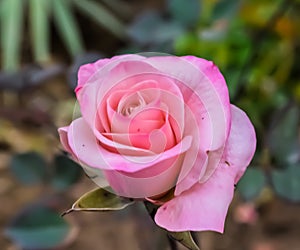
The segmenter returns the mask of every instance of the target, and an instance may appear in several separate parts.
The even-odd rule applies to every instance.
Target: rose
[[[75,158],[82,163],[84,169],[98,185],[103,186],[102,174],[117,195],[145,199],[160,205],[154,219],[158,225],[171,231],[191,231],[212,230],[222,232],[227,211],[233,196],[234,186],[240,178],[253,157],[256,144],[255,132],[251,123],[245,113],[230,103],[226,83],[218,68],[211,62],[192,56],[177,57],[173,56],[157,56],[147,57],[139,55],[124,55],[102,60],[82,66],[79,71],[76,93],[82,116],[72,122],[70,126],[58,129],[63,147]],[[166,194],[167,198],[162,202],[160,198]]]

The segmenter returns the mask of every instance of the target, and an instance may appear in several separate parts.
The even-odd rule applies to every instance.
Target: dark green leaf
[[[280,196],[294,202],[299,202],[300,200],[300,164],[298,163],[299,164],[292,165],[282,171],[274,170],[271,175],[272,179],[272,182],[276,193]]]
[[[177,21],[183,25],[191,26],[195,26],[196,25],[200,15],[200,0],[168,0],[168,9],[173,18]]]
[[[124,38],[125,32],[125,26],[108,10],[98,2],[95,2],[87,0],[74,0],[74,2],[77,6],[80,11],[81,11],[108,30],[112,32],[115,35],[120,38]]]
[[[3,0],[1,4],[1,20],[0,18],[1,24],[1,45],[3,66],[4,70],[9,71],[15,71],[18,69],[20,62],[20,47],[22,39],[21,40],[22,35],[23,17],[23,0]]]
[[[190,231],[186,231],[184,232],[168,232],[168,235],[173,239],[177,241],[187,248],[191,250],[200,250],[200,249],[197,245],[193,239],[193,238]]]
[[[83,172],[81,167],[77,163],[65,156],[61,155],[56,157],[54,161],[53,172],[52,184],[55,188],[59,190],[63,190],[67,188],[71,185],[77,182],[81,176]]]
[[[251,168],[248,168],[244,175],[239,182],[238,185],[237,189],[241,195],[245,200],[249,200],[253,199],[257,196],[259,195],[266,183],[266,179],[264,173],[261,169],[257,168],[249,167]]]
[[[40,183],[45,180],[47,173],[47,166],[45,161],[42,156],[34,152],[28,152],[30,153],[17,154],[12,157],[11,165],[11,169],[13,173],[18,180],[24,184],[33,184]]]
[[[91,191],[85,194],[75,202],[70,210],[64,213],[65,214],[69,213],[73,211],[108,211],[121,210],[134,203],[134,200],[132,199],[127,198],[118,196],[110,192],[105,189],[99,188],[96,189]]]
[[[273,128],[270,129],[270,132],[268,137],[269,145],[271,152],[276,161],[283,166],[284,166],[296,163],[300,157],[300,146],[298,134],[299,133],[300,111],[299,107],[296,105],[292,105],[294,106],[289,106],[280,111],[275,120]]]
[[[56,26],[61,35],[70,54],[74,57],[78,54],[82,52],[84,50],[83,45],[82,39],[80,34],[78,24],[77,26],[76,20],[73,14],[71,6],[68,0],[52,0],[54,20],[56,21]]]
[[[70,230],[70,226],[60,215],[53,211],[48,208],[39,206],[35,206],[22,212],[21,214],[17,216],[10,226],[5,230],[6,235],[19,245],[24,249],[44,249],[53,248],[58,246],[63,243],[68,234]]]

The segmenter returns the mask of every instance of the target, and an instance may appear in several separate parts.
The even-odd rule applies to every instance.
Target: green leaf
[[[4,10],[5,2],[2,0],[0,0],[0,19],[1,21],[1,17],[4,13],[4,12],[5,8]]]
[[[200,250],[200,249],[197,245],[193,239],[193,238],[190,231],[186,231],[184,232],[168,232],[168,235],[173,239],[177,241],[187,248],[191,250]]]
[[[45,249],[57,247],[63,243],[67,236],[70,230],[70,226],[60,215],[46,207],[39,206],[35,206],[31,208],[24,211],[16,217],[10,226],[5,230],[5,234],[24,249]]]
[[[266,179],[264,173],[261,169],[257,168],[249,167],[251,168],[248,168],[244,175],[241,179],[238,184],[237,189],[241,195],[245,200],[251,200],[257,197],[261,192],[266,183]]]
[[[268,140],[271,153],[278,163],[284,166],[296,163],[300,157],[300,151],[299,134],[300,110],[297,105],[294,105],[286,107],[277,114],[276,121],[273,121],[274,125],[270,130],[268,137]]]
[[[20,47],[22,39],[23,13],[23,0],[2,0],[1,20],[1,45],[2,55],[3,69],[7,71],[15,71],[19,68],[20,62]]]
[[[197,23],[199,19],[200,13],[200,0],[168,0],[168,9],[171,15],[174,19],[180,23],[185,26],[195,26]]]
[[[68,49],[70,54],[74,57],[78,54],[82,52],[84,50],[81,36],[79,32],[79,29],[73,14],[70,3],[68,0],[52,0],[54,20],[56,21],[56,26],[58,29],[65,43],[66,48]]]
[[[98,2],[94,2],[87,0],[74,0],[74,2],[80,11],[84,13],[98,23],[111,32],[116,36],[121,39],[124,38],[125,34],[125,27],[122,22],[121,22],[108,10]]]
[[[127,198],[118,196],[110,192],[105,189],[99,188],[96,189],[91,191],[85,194],[75,202],[70,210],[66,211],[63,215],[67,214],[74,211],[110,211],[121,210],[134,203],[134,200],[132,199]]]
[[[38,62],[44,62],[49,60],[49,31],[49,27],[48,16],[50,9],[50,2],[47,0],[30,0],[29,5],[30,3],[30,16],[31,34],[34,52],[35,60]]]
[[[14,175],[18,180],[24,184],[34,184],[43,182],[46,178],[47,172],[47,166],[45,161],[42,156],[34,152],[29,152],[27,153],[17,154],[12,157],[11,166],[11,170]]]
[[[280,196],[294,202],[300,202],[300,163],[294,165],[292,165],[285,169],[281,171],[275,170],[271,173],[272,182],[276,193]]]
[[[53,169],[54,171],[51,183],[53,187],[59,190],[63,190],[67,188],[73,184],[77,182],[82,175],[83,172],[81,166],[77,164],[77,163],[65,156],[61,155],[55,157]]]

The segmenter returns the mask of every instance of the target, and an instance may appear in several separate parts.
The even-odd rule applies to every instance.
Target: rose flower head
[[[210,230],[223,232],[226,214],[234,192],[234,186],[240,179],[254,155],[256,144],[256,138],[253,126],[245,113],[230,103],[227,85],[220,71],[212,62],[193,56],[148,56],[128,54],[100,60],[94,63],[84,65],[79,69],[76,93],[82,116],[76,119],[68,126],[59,129],[60,139],[63,146],[81,165],[94,182],[103,188],[103,178],[117,195],[150,202],[159,206],[154,217],[156,224],[163,228],[173,232]]]

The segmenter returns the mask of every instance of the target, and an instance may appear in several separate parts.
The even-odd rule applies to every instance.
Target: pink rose
[[[60,139],[65,149],[80,162],[87,173],[101,187],[105,178],[114,191],[121,196],[143,199],[158,203],[158,198],[171,191],[171,198],[160,206],[155,216],[155,220],[158,225],[170,231],[191,231],[211,230],[222,232],[227,211],[233,196],[234,186],[243,174],[253,156],[256,145],[255,131],[246,114],[238,108],[230,104],[227,86],[221,73],[213,63],[193,56],[160,56],[146,57],[139,55],[121,55],[82,66],[79,71],[76,92],[82,116],[72,122],[70,126],[59,129]]]

